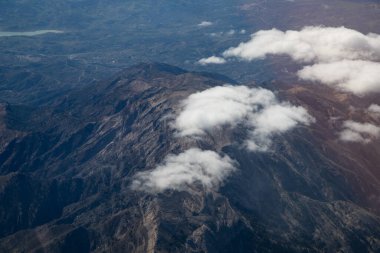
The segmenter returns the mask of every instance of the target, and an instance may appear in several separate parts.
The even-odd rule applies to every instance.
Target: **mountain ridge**
[[[305,252],[317,252],[335,249],[353,253],[365,248],[369,252],[380,250],[380,241],[375,239],[380,233],[380,217],[359,201],[360,197],[335,164],[320,148],[315,128],[298,128],[290,133],[275,138],[273,150],[267,153],[254,153],[240,148],[235,142],[245,135],[243,129],[222,129],[208,134],[202,140],[176,137],[168,115],[175,113],[182,100],[196,92],[223,85],[230,78],[209,74],[189,72],[169,65],[153,63],[136,65],[104,81],[65,95],[50,106],[30,110],[13,110],[13,113],[30,113],[30,120],[17,123],[28,126],[24,129],[3,115],[0,123],[21,132],[1,141],[0,166],[0,214],[1,218],[0,251],[29,252],[208,252]],[[240,164],[237,172],[232,175],[219,190],[206,190],[194,184],[190,191],[168,191],[154,195],[131,190],[131,183],[136,172],[149,170],[161,163],[166,155],[183,151],[194,146],[225,153]],[[294,94],[285,87],[279,92],[285,98],[311,108],[310,100],[300,93]],[[221,136],[224,140],[216,142],[212,140]],[[311,113],[317,113],[320,109],[315,106]]]

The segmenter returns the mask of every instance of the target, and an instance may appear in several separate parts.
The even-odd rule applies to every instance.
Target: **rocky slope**
[[[38,108],[2,103],[0,110],[0,252],[339,252],[380,252],[379,169],[375,166],[380,163],[378,141],[366,147],[339,144],[333,132],[341,125],[328,122],[330,118],[347,115],[348,106],[342,107],[332,92],[313,87],[281,86],[280,96],[295,103],[305,106],[318,121],[309,128],[303,127],[277,137],[270,152],[258,153],[243,150],[234,143],[244,134],[242,129],[225,129],[209,133],[204,139],[176,138],[169,116],[178,109],[180,101],[195,92],[234,81],[222,76],[190,72],[163,64],[141,64],[125,70],[109,79],[86,88],[68,93],[47,107]],[[169,153],[182,151],[193,146],[224,152],[240,163],[239,168],[218,191],[207,191],[196,185],[189,191],[166,191],[157,195],[134,191],[130,188],[132,177],[138,172],[154,168]],[[352,100],[346,105],[362,100],[355,98],[346,98]],[[364,117],[358,112],[355,117]]]

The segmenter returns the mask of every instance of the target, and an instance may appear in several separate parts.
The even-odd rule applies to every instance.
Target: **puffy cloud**
[[[250,116],[250,124],[255,128],[251,132],[250,138],[247,142],[247,145],[250,150],[257,151],[266,151],[270,147],[271,143],[271,138],[274,134],[278,134],[286,132],[300,124],[308,125],[316,120],[308,114],[307,110],[302,107],[293,106],[286,103],[281,104],[276,104],[270,105],[261,111]]]
[[[197,148],[193,148],[177,155],[168,155],[162,163],[154,169],[136,174],[135,178],[132,184],[132,189],[153,193],[163,192],[168,189],[177,190],[187,190],[191,185],[196,184],[202,185],[206,189],[211,189],[219,187],[224,181],[235,169],[235,162],[226,155],[222,156],[213,151],[204,151]]]
[[[228,31],[227,34],[227,35],[231,36],[235,34],[237,32],[233,29],[232,29]]]
[[[365,35],[357,31],[343,27],[306,27],[299,31],[295,31],[291,30],[284,32],[276,29],[259,31],[253,34],[250,41],[243,43],[236,47],[229,49],[222,54],[226,57],[238,57],[247,60],[261,59],[271,55],[288,55],[294,60],[300,62],[331,62],[345,60],[380,60],[380,35],[374,34]]]
[[[370,123],[361,123],[349,120],[350,121],[345,121],[343,125],[343,130],[339,135],[341,141],[350,142],[354,142],[369,143],[372,139],[380,137],[380,127],[374,125]]]
[[[243,124],[248,128],[247,138],[244,143],[247,148],[254,151],[265,151],[270,147],[272,135],[283,133],[301,124],[307,125],[314,121],[304,108],[278,101],[271,91],[261,88],[249,88],[245,86],[235,86],[227,85],[214,87],[191,95],[182,102],[179,113],[173,123],[180,137],[188,136],[200,138],[215,128],[227,125],[233,127],[239,124]],[[168,189],[177,190],[189,190],[192,185],[202,185],[206,190],[218,188],[230,174],[236,170],[236,162],[226,155],[222,156],[213,151],[204,151],[195,147],[177,155],[170,154],[153,170],[137,173],[132,183],[132,189],[153,193],[163,192]]]
[[[368,111],[369,112],[375,114],[380,114],[380,105],[374,104],[373,104],[369,106]]]
[[[251,35],[251,39],[227,50],[223,54],[223,58],[236,57],[245,60],[250,61],[258,59],[263,59],[270,55],[288,55],[295,61],[301,63],[314,63],[314,65],[308,66],[299,71],[298,75],[301,79],[320,82],[344,91],[353,93],[359,95],[363,95],[372,92],[380,92],[380,62],[380,40],[380,35],[372,33],[366,35],[355,30],[342,27],[318,27],[308,26],[299,31],[290,30],[284,32],[276,29],[259,31]],[[225,63],[220,59],[220,64]]]
[[[304,108],[291,105],[287,103],[283,103],[279,102],[271,91],[261,88],[249,88],[245,86],[233,86],[227,85],[216,87],[190,95],[187,99],[183,101],[182,109],[175,121],[174,126],[179,132],[179,136],[201,136],[213,129],[227,125],[233,127],[239,124],[243,124],[249,128],[250,136],[247,142],[247,147],[252,150],[266,150],[269,146],[271,142],[270,138],[275,134],[283,133],[295,127],[299,124],[309,125],[314,119],[307,112]]]
[[[212,22],[208,21],[203,21],[197,25],[200,27],[206,27],[211,26],[214,24]]]
[[[202,65],[215,64],[223,64],[227,61],[223,58],[214,56],[210,56],[212,57],[204,58],[201,59],[197,62]]]
[[[228,85],[224,86],[219,86],[200,92],[190,95],[187,99],[183,101],[182,109],[175,122],[175,126],[180,132],[180,136],[203,135],[206,131],[222,125],[230,125],[234,126],[242,121],[247,119],[249,114],[254,111],[259,106],[263,106],[271,103],[275,100],[275,96],[271,91],[264,89],[251,89],[245,86],[233,86]]]
[[[372,92],[380,92],[380,63],[368,61],[358,61],[344,60],[336,62],[315,64],[311,66],[307,66],[298,72],[298,75],[301,79],[320,82],[330,86],[335,87],[344,91],[353,92],[354,94],[363,95]]]

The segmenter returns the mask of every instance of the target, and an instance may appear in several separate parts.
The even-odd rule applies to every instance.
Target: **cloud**
[[[264,89],[251,89],[245,86],[233,86],[228,85],[224,86],[218,86],[190,95],[182,104],[182,109],[175,122],[175,128],[180,131],[180,136],[203,135],[207,131],[219,126],[228,125],[234,126],[239,123],[247,119],[249,114],[255,110],[259,106],[263,106],[271,103],[275,100],[275,96],[271,91]]]
[[[375,114],[380,114],[380,105],[374,104],[373,104],[369,106],[368,111],[369,112]]]
[[[227,35],[231,36],[235,34],[237,32],[233,29],[232,29],[228,31],[227,34]]]
[[[301,79],[323,83],[330,86],[335,87],[341,90],[351,92],[358,95],[364,95],[373,92],[380,92],[380,63],[368,61],[358,61],[344,60],[336,62],[316,64],[311,66],[307,66],[300,70],[297,74]]]
[[[203,21],[197,25],[199,26],[197,27],[206,27],[211,26],[214,24],[212,22],[208,21]]]
[[[211,88],[191,95],[182,102],[179,112],[172,125],[177,131],[178,137],[191,137],[201,138],[210,131],[226,125],[233,127],[242,124],[247,127],[247,139],[243,141],[245,147],[254,151],[267,151],[271,144],[273,135],[283,133],[301,124],[307,125],[314,121],[304,108],[278,101],[273,92],[262,88],[250,88],[246,86],[236,86],[226,85]],[[236,162],[226,155],[223,156],[213,151],[196,148],[191,148],[177,155],[171,154],[166,157],[162,163],[152,170],[137,173],[132,183],[132,189],[152,193],[158,193],[169,189],[183,191],[190,190],[192,185],[201,185],[205,190],[217,189],[231,173],[236,170]]]
[[[239,30],[231,29],[227,31],[213,32],[209,34],[212,37],[223,37],[225,38],[233,36],[236,34],[240,34],[241,35],[246,33],[247,31],[244,29]],[[223,57],[219,57],[217,58],[224,59]],[[222,62],[224,63],[227,61]]]
[[[219,37],[223,36],[224,33],[222,32],[214,32],[209,34],[211,35],[209,36],[214,37]]]
[[[368,143],[373,140],[372,139],[380,137],[380,127],[374,125],[370,123],[361,123],[349,120],[344,122],[342,132],[340,132],[339,137],[341,141],[348,142],[355,142]]]
[[[210,56],[212,57],[204,58],[201,59],[197,62],[202,65],[215,64],[223,64],[227,61],[223,58],[214,56]]]
[[[373,92],[380,92],[380,49],[380,35],[372,33],[366,34],[361,33],[355,30],[342,27],[330,27],[308,26],[299,31],[290,30],[284,32],[276,29],[259,31],[251,35],[251,39],[227,50],[222,54],[225,59],[233,57],[248,61],[263,59],[271,55],[286,55],[292,58],[296,62],[304,64],[312,64],[305,67],[296,74],[302,79],[322,83],[346,92],[351,92],[357,95],[364,95]],[[227,62],[219,60],[220,64]]]
[[[241,43],[239,46],[228,49],[223,54],[224,57],[237,57],[246,60],[262,59],[270,55],[288,55],[294,60],[300,62],[331,62],[345,60],[380,60],[380,35],[374,34],[365,35],[357,31],[343,27],[306,27],[299,31],[295,31],[291,30],[284,32],[276,29],[259,31],[253,34],[248,42]]]
[[[176,190],[188,190],[191,185],[197,184],[201,185],[207,190],[219,187],[224,181],[235,169],[235,162],[226,155],[222,156],[213,151],[205,151],[197,148],[193,148],[177,155],[170,154],[164,159],[163,163],[159,165],[153,170],[137,173],[132,184],[132,189],[153,193],[158,193],[169,189]]]
[[[267,151],[271,144],[271,138],[273,135],[283,133],[288,131],[300,124],[308,125],[316,120],[308,114],[307,110],[302,107],[292,105],[285,103],[280,104],[272,104],[265,108],[261,111],[250,116],[250,123],[255,129],[251,131],[250,138],[247,142],[247,145],[250,150],[257,151]]]
[[[252,150],[258,150],[263,151],[268,149],[273,135],[283,133],[295,127],[299,124],[303,124],[307,125],[315,121],[304,108],[291,105],[287,103],[279,102],[271,91],[261,88],[249,88],[245,86],[233,86],[227,85],[216,87],[190,95],[182,104],[182,108],[178,116],[175,121],[174,126],[178,131],[179,136],[194,136],[199,137],[216,128],[224,126],[229,126],[234,127],[239,124],[245,125],[250,131],[250,136],[247,142],[247,147]]]

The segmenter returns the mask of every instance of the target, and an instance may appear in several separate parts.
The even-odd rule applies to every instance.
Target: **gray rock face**
[[[34,108],[5,104],[0,105],[0,128],[3,135],[0,139],[0,252],[339,252],[380,252],[380,224],[379,209],[370,203],[370,198],[380,198],[378,180],[352,168],[344,163],[347,154],[330,145],[317,134],[325,125],[299,129],[275,139],[272,152],[254,153],[243,150],[234,143],[245,134],[244,129],[225,129],[211,133],[201,140],[176,138],[168,116],[177,110],[180,101],[195,92],[226,83],[235,83],[226,77],[202,73],[194,73],[163,64],[141,64],[121,72],[110,79],[70,93],[47,107]],[[134,191],[130,187],[133,176],[138,172],[152,169],[170,153],[178,153],[194,145],[228,154],[240,164],[238,169],[218,191],[204,189],[195,184],[190,191],[166,191],[155,195]],[[301,104],[307,104],[318,121],[323,110],[305,95],[283,88],[282,95]],[[366,166],[373,170],[377,162],[373,159]],[[352,171],[360,182],[353,185]],[[339,154],[332,160],[333,151]]]

